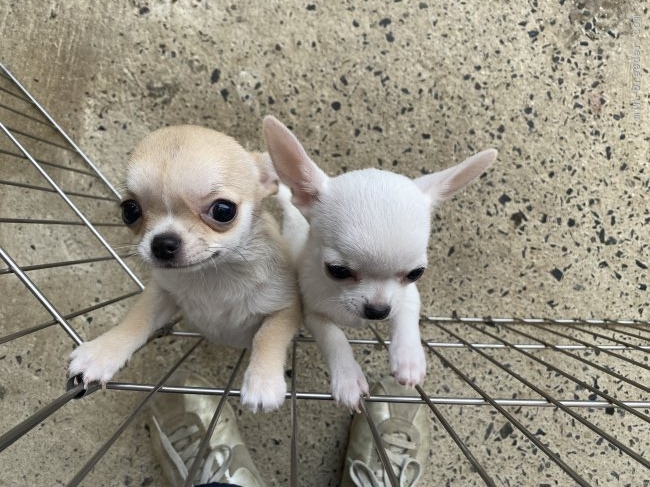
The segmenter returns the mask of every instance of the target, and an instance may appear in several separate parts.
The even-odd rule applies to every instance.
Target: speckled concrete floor
[[[368,166],[381,167],[412,176],[440,169],[486,147],[499,148],[499,160],[486,176],[441,208],[435,215],[430,250],[430,267],[420,285],[425,315],[614,318],[649,319],[648,227],[650,81],[648,56],[650,19],[647,1],[390,2],[370,1],[295,2],[137,1],[104,2],[27,0],[0,4],[0,61],[13,71],[114,183],[122,180],[128,151],[149,131],[166,124],[195,123],[225,131],[252,149],[262,148],[261,117],[272,113],[293,128],[318,163],[331,174]],[[141,394],[106,391],[72,403],[1,455],[0,485],[57,485],[68,480],[135,405]],[[70,342],[60,329],[51,328],[0,347],[0,418],[2,432],[60,394]],[[514,446],[516,456],[494,455],[495,439],[514,441],[488,408],[444,407],[501,485],[571,485],[568,476]],[[299,414],[301,485],[337,485],[350,415],[329,402],[303,401]],[[626,467],[618,454],[599,449],[605,460],[595,463],[590,453],[596,439],[575,442],[569,420],[560,423],[552,409],[527,409],[527,423],[540,425],[567,454],[593,485],[641,485],[642,467]],[[162,485],[161,472],[152,457],[143,420],[139,417],[87,478],[85,485]],[[288,476],[289,408],[271,415],[240,414],[242,428],[270,485],[286,485]],[[3,227],[1,242],[21,264],[38,263],[54,254],[68,258],[93,254],[88,234],[63,234],[59,228]],[[33,276],[62,310],[73,310],[80,300],[102,300],[133,288],[114,267],[99,263],[84,269],[85,278],[60,289],[61,276],[46,270]],[[438,425],[426,485],[482,485],[478,477]],[[13,276],[0,276],[0,336],[48,318]],[[160,368],[189,343],[165,337],[138,354],[118,379],[153,382]],[[222,384],[237,352],[203,345],[189,366]],[[322,364],[305,344],[299,361],[304,390],[323,390],[327,378]],[[23,201],[19,192],[4,191],[0,196],[2,217],[54,211],[48,202]],[[129,301],[95,314],[92,320],[74,319],[84,339],[116,323]],[[479,362],[471,365],[477,380],[499,396],[507,396],[507,380]],[[624,425],[648,445],[648,425],[590,412],[606,428]],[[455,390],[453,375],[438,363],[431,363],[428,384],[435,390]],[[386,358],[382,351],[367,347],[364,368],[372,378],[385,372]],[[107,228],[107,239],[118,246],[129,237],[119,229]],[[72,178],[67,187],[87,191],[90,182]],[[5,164],[2,176],[9,180],[20,170]],[[541,370],[535,380],[546,381],[548,373]],[[104,220],[118,220],[117,215],[99,215]],[[638,380],[648,382],[647,370]]]

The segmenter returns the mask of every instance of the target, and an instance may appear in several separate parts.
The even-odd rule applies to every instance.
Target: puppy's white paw
[[[369,387],[365,376],[361,368],[355,360],[345,368],[342,367],[332,371],[331,384],[331,391],[334,399],[337,403],[347,407],[351,410],[359,412],[359,403],[362,395],[365,396],[369,395]]]
[[[272,411],[280,407],[284,403],[287,387],[282,372],[276,373],[269,373],[251,372],[249,368],[244,375],[241,391],[241,400],[243,405],[248,409],[255,413],[259,410],[266,412]]]
[[[125,352],[123,348],[112,346],[111,340],[106,340],[103,335],[96,339],[82,344],[75,349],[70,355],[69,376],[75,376],[82,373],[85,388],[91,383],[96,381],[103,385],[107,383],[122,366],[126,363],[130,356]]]
[[[396,347],[390,346],[389,351],[391,373],[400,384],[410,386],[414,386],[422,383],[426,373],[426,358],[422,346],[419,345],[415,347]]]

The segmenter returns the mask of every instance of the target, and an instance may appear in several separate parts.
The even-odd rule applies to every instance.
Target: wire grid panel
[[[61,464],[59,483],[101,485],[91,474],[102,463],[116,461],[109,451],[133,426],[154,394],[188,393],[238,397],[244,353],[221,353],[221,364],[217,388],[202,389],[165,385],[176,366],[190,367],[205,347],[196,333],[175,330],[136,353],[130,381],[111,381],[106,403],[117,402],[117,391],[137,393],[126,408],[114,408],[121,418],[109,434],[81,448],[74,449],[74,421],[59,411],[96,408],[90,416],[110,415],[92,400],[98,387],[91,387],[84,398],[81,386],[74,383],[64,390],[66,359],[73,345],[97,335],[96,322],[115,324],[132,298],[143,286],[110,243],[129,239],[115,211],[118,193],[52,119],[7,70],[0,66],[0,256],[6,265],[0,268],[1,309],[0,397],[4,413],[1,417],[0,463],[7,466],[2,474],[24,479],[27,485],[51,485],[35,466],[42,442],[56,444],[62,437],[76,456],[50,459]],[[649,485],[650,397],[648,353],[650,349],[649,322],[625,321],[463,318],[453,317],[423,317],[422,332],[429,359],[428,383],[413,396],[370,396],[363,404],[364,415],[370,402],[422,404],[430,410],[432,423],[431,450],[422,485]],[[313,421],[329,422],[320,415],[330,414],[332,422],[348,416],[333,404],[322,365],[313,359],[316,346],[310,337],[300,335],[294,342],[290,359],[288,405],[276,414],[287,427],[288,440],[280,450],[280,467],[271,474],[277,485],[325,485],[327,476],[317,477],[320,466],[310,450],[337,448],[332,460],[341,464],[343,445],[314,437]],[[371,380],[379,379],[387,361],[385,331],[379,324],[349,339]],[[163,372],[140,376],[135,371],[147,365],[142,357],[164,340],[171,341],[172,358],[157,350]],[[256,434],[263,433],[270,416],[260,416]],[[366,415],[375,434],[380,428]],[[144,477],[142,485],[152,484],[151,477]],[[339,478],[340,464],[331,476]],[[385,455],[381,441],[375,446]],[[215,422],[222,407],[215,408]],[[55,473],[57,466],[45,464]]]

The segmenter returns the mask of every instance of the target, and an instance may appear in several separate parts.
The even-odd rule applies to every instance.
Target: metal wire
[[[646,467],[650,469],[650,462],[619,441],[611,435],[587,420],[569,408],[563,405],[548,393],[505,365],[481,350],[475,349],[475,351],[505,372],[511,375],[523,384],[537,393],[569,415],[599,435]],[[439,326],[471,349],[470,344],[459,335],[440,325]],[[576,480],[580,479],[579,483],[584,480],[571,470],[567,470],[565,464],[559,465]],[[641,419],[649,419],[639,412],[638,415]],[[591,390],[605,396],[607,396],[596,389]],[[570,378],[578,382],[582,382],[575,378]],[[633,411],[629,408],[628,411]]]
[[[20,83],[12,73],[6,69],[4,65],[0,64],[0,70],[5,76],[9,78],[12,82],[22,93],[40,112],[61,137],[70,145],[79,156],[92,170],[95,175],[97,175],[116,197],[118,199],[120,198],[120,194],[108,180],[103,175],[89,158],[81,150],[68,135],[58,124],[45,109]]]
[[[195,458],[189,470],[185,483],[185,487],[191,487],[202,462],[207,452],[208,446],[224,407],[235,378],[240,370],[246,351],[244,350],[240,354],[226,385],[224,392],[204,436],[201,441]]]
[[[25,420],[14,427],[5,433],[0,438],[0,453],[10,446],[16,441],[21,438],[32,429],[42,423],[45,419],[58,410],[70,401],[79,395],[83,388],[83,384],[78,384],[77,386],[67,391],[59,397],[55,399],[50,403],[31,415]],[[94,385],[89,388],[89,392],[93,392],[100,386]]]
[[[0,185],[21,187],[22,188],[36,190],[45,192],[56,193],[55,189],[33,185],[5,180],[0,180]],[[65,191],[69,196],[73,196],[92,199],[108,201],[115,201],[114,199],[105,196],[89,194],[71,191]]]
[[[361,398],[359,405],[362,413],[367,421],[375,446],[377,452],[384,471],[392,487],[400,487],[399,482],[392,466],[376,424],[372,416],[368,411],[364,398]]]
[[[291,359],[291,387],[290,391],[291,409],[291,442],[290,446],[291,464],[291,475],[290,477],[291,487],[298,487],[298,476],[297,431],[298,419],[296,389],[296,381],[297,345],[297,341],[294,340],[292,344]]]
[[[33,282],[19,267],[16,263],[2,247],[0,247],[0,256],[20,279],[29,290],[48,311],[61,326],[77,345],[81,344],[83,341],[76,331],[74,330],[66,320]]]
[[[68,167],[62,164],[52,162],[41,159],[42,158],[33,157],[33,159],[41,165],[51,167],[59,170],[71,172],[100,179],[97,175],[89,171],[72,167]],[[21,154],[20,154],[0,148],[0,154],[9,156],[13,158],[20,159],[27,159],[27,157]]]
[[[437,407],[433,403],[419,384],[416,388],[421,397],[450,436],[481,477],[489,487],[494,487],[496,484],[462,440],[454,430],[451,425]],[[387,351],[388,349],[388,342],[384,340],[374,326],[368,327]]]
[[[60,320],[61,319],[71,328],[68,321],[74,318],[105,307],[113,304],[133,296],[139,294],[139,291],[125,294],[99,303],[92,306],[89,306],[64,315],[59,315]],[[56,324],[59,319],[55,319],[23,329],[19,331],[0,338],[0,344],[7,343],[19,338],[36,332]]]
[[[24,272],[28,272],[36,270],[50,269],[58,267],[65,267],[77,265],[84,264],[99,262],[105,262],[113,259],[110,257],[99,257],[97,258],[83,259],[79,259],[68,261],[44,264],[35,265],[27,266],[22,266],[21,269]],[[4,274],[13,273],[13,271],[10,267],[5,269],[0,269],[0,275]]]
[[[0,128],[11,141],[31,163],[61,197],[75,214],[88,228],[121,266],[133,281],[143,290],[144,286],[139,279],[124,262],[103,237],[54,180],[49,175],[18,140],[14,135],[4,124],[0,122]],[[94,165],[59,126],[45,110],[22,86],[4,66],[0,63],[0,68],[26,96],[41,112],[49,121],[59,134],[66,140],[68,144],[65,148],[75,152],[79,156],[92,168],[94,172],[119,199],[119,194],[97,169]],[[20,134],[29,136],[31,138],[37,138],[25,132],[15,132]]]
[[[153,398],[155,394],[164,384],[178,368],[196,349],[204,340],[200,339],[174,364],[149,393],[132,411],[114,433],[95,453],[77,473],[68,484],[69,487],[73,487],[79,485],[86,476],[117,439],[126,429],[133,420]]]
[[[636,421],[634,428],[641,432],[650,430],[650,386],[648,382],[650,339],[650,322],[636,319],[561,319],[502,317],[461,317],[454,315],[422,317],[423,344],[430,357],[430,367],[448,372],[463,387],[438,395],[417,386],[418,396],[372,396],[364,398],[361,409],[375,437],[375,445],[392,485],[398,485],[374,421],[366,406],[374,402],[426,405],[435,424],[440,426],[472,473],[489,487],[501,481],[495,461],[486,459],[476,432],[467,436],[453,413],[468,406],[487,411],[511,425],[512,431],[521,435],[543,462],[555,464],[559,472],[579,485],[590,485],[591,480],[562,444],[544,441],[522,421],[528,411],[553,410],[576,429],[581,428],[611,445],[611,450],[626,460],[621,468],[640,485],[646,479],[650,464],[643,446],[635,445],[626,426],[593,421],[593,412],[618,413]],[[43,322],[21,323],[19,330],[0,336],[0,346],[21,347],[20,338],[31,336],[38,338],[43,331],[58,324],[73,344],[83,343],[82,334],[71,320],[105,310],[138,293],[143,285],[98,229],[111,230],[120,225],[110,222],[97,223],[81,209],[84,201],[113,208],[120,195],[21,84],[0,63],[0,137],[20,152],[0,148],[0,160],[34,167],[40,180],[13,179],[6,171],[0,181],[0,193],[5,188],[31,195],[56,195],[65,203],[66,212],[42,218],[22,218],[4,213],[0,218],[0,257],[7,265],[0,269],[0,279],[21,283],[53,318]],[[200,447],[205,452],[226,397],[240,397],[240,390],[232,386],[244,354],[234,364],[226,386],[206,388],[164,385],[174,369],[181,366],[200,343],[199,339],[157,383],[111,381],[105,387],[114,393],[135,392],[148,393],[95,452],[81,452],[90,457],[68,484],[79,485],[155,394],[198,394],[217,395],[223,397]],[[85,226],[109,255],[37,255],[41,260],[30,261],[13,246],[12,233],[3,229],[35,224],[73,229]],[[36,278],[37,271],[70,273],[70,280],[85,279],[82,271],[97,263],[116,266],[121,280],[111,297],[76,303],[64,312],[52,300],[53,284]],[[299,390],[298,373],[303,368],[297,359],[302,348],[315,346],[310,336],[299,336],[292,343],[290,389],[285,396],[290,403],[291,441],[288,449],[290,486],[301,485],[301,476],[308,477],[313,466],[300,465],[299,409],[308,401],[333,401],[325,383],[319,383],[316,390]],[[51,400],[0,436],[0,453],[20,441],[29,441],[28,433],[83,392],[83,385],[79,385]],[[479,360],[525,391],[521,397],[499,397],[478,379],[472,361]],[[65,190],[61,174],[72,174],[102,182],[101,190],[95,185],[92,193]],[[390,342],[373,326],[369,336],[348,340],[356,349],[387,349]],[[589,395],[588,400],[569,393],[569,389],[548,387],[531,377],[542,372],[550,374],[557,381],[561,379]],[[617,386],[606,388],[587,381],[584,370],[598,372],[601,381],[610,381]],[[197,333],[177,329],[166,334],[172,339],[201,338]],[[73,161],[57,161],[56,150],[63,149]],[[45,157],[36,157],[30,147],[36,143]],[[505,356],[522,358],[526,365],[506,360]],[[135,283],[136,291],[125,291],[123,284]],[[512,484],[523,485],[527,478],[509,479]],[[199,455],[190,472],[195,472],[203,455]],[[84,281],[84,285],[92,289],[93,281]],[[92,385],[87,395],[99,387]]]

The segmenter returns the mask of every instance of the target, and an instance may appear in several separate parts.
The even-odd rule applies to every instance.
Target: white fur
[[[268,150],[281,181],[291,189],[291,207],[287,191],[280,191],[278,197],[284,209],[284,235],[290,240],[296,257],[306,325],[318,343],[328,365],[333,397],[341,404],[357,411],[360,396],[368,393],[368,384],[339,325],[357,328],[369,323],[364,310],[367,306],[391,308],[388,317],[391,339],[389,350],[391,372],[400,383],[412,386],[422,382],[426,372],[426,361],[419,334],[420,299],[416,285],[405,278],[411,271],[427,265],[427,248],[430,231],[430,216],[433,208],[484,172],[496,157],[496,150],[485,151],[452,168],[413,180],[391,172],[372,169],[354,171],[332,178],[327,177],[309,157],[293,134],[276,119],[267,116],[264,121],[264,132]],[[327,263],[344,266],[354,271],[354,277],[342,280],[333,279],[324,268]]]

